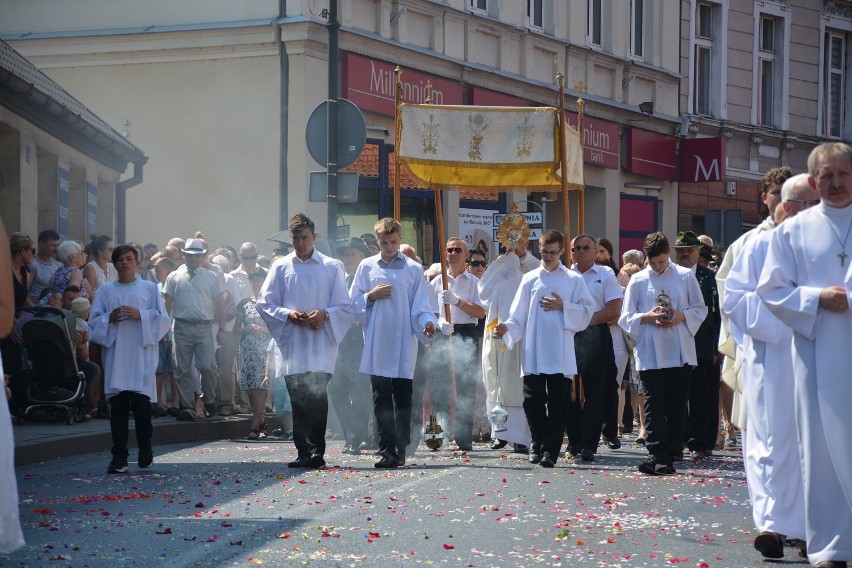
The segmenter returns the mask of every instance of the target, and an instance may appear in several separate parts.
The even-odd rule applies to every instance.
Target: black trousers
[[[473,423],[476,388],[481,376],[481,359],[478,346],[478,329],[476,325],[464,326],[457,325],[452,340],[452,358],[456,386],[455,393],[455,424],[453,430],[456,443],[468,447],[473,441]],[[429,392],[433,412],[448,412],[450,401],[453,395],[448,352],[446,338],[436,336],[437,340],[430,353],[430,371]]]
[[[646,446],[650,454],[662,462],[671,465],[674,457],[682,452],[683,434],[689,396],[691,369],[687,364],[681,367],[647,370],[640,371],[640,380],[645,393],[645,416]]]
[[[130,454],[127,447],[129,432],[129,415],[131,408],[134,416],[137,447],[141,449],[150,449],[152,444],[152,437],[153,433],[151,401],[149,397],[140,393],[128,391],[122,391],[109,399],[110,405],[110,423],[113,446],[111,452],[114,457],[125,458]]]
[[[386,455],[405,456],[406,449],[410,441],[410,428],[412,404],[413,381],[405,378],[394,378],[371,376],[374,409],[379,438],[379,451]]]
[[[324,455],[325,449],[325,434],[327,425],[328,409],[328,401],[327,388],[332,375],[328,373],[316,372],[310,372],[286,376],[286,383],[291,400],[293,420],[293,438],[299,457],[305,457],[309,458],[314,455]]]
[[[371,404],[369,377],[358,370],[364,345],[362,326],[352,326],[344,337],[339,346],[335,372],[328,386],[328,392],[332,405],[340,423],[346,443],[357,447],[360,443],[368,441],[368,427]]]
[[[426,383],[428,379],[428,351],[424,345],[418,342],[418,354],[414,372],[413,385],[412,400],[409,441],[407,452],[408,456],[415,453],[421,439],[424,426],[423,407],[423,397]]]
[[[579,399],[568,403],[566,430],[571,448],[579,450],[586,449],[596,453],[598,447],[608,401],[613,396],[606,393],[616,389],[615,376],[616,372],[612,340],[608,324],[591,325],[585,330],[574,335],[578,371],[582,378],[585,397],[585,403],[581,409]],[[614,400],[617,406],[617,390]]]
[[[706,452],[715,448],[719,424],[719,393],[721,377],[720,366],[709,359],[699,358],[697,366],[692,370],[689,388],[688,407],[688,414],[685,441],[690,450]]]
[[[547,453],[554,462],[558,459],[560,447],[561,447],[569,397],[573,381],[560,374],[538,374],[523,376],[524,411],[530,428],[532,442],[531,452],[537,454]]]

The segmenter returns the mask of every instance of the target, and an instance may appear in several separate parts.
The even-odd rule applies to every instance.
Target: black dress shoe
[[[308,457],[304,456],[298,456],[296,460],[292,461],[287,464],[289,468],[306,468],[310,466],[310,461]]]
[[[494,439],[491,444],[490,448],[494,450],[502,449],[506,446],[508,442],[506,440]]]
[[[830,561],[822,561],[816,564],[813,568],[847,568],[847,562],[843,561],[834,561],[828,560]]]
[[[764,558],[771,558],[775,559],[784,557],[784,537],[777,533],[769,531],[763,531],[756,536],[754,543],[754,548],[761,553]]]
[[[398,462],[398,466],[401,467],[405,466],[406,460],[405,454],[398,454],[397,460]]]
[[[608,448],[614,450],[621,449],[622,445],[621,441],[615,438],[604,437],[604,441]]]
[[[309,467],[317,469],[324,467],[326,463],[323,456],[319,454],[314,454],[309,458],[308,463]]]
[[[385,453],[379,461],[374,464],[374,468],[385,469],[391,469],[399,467],[399,461],[397,457],[391,454]]]
[[[549,453],[544,453],[541,458],[539,465],[545,468],[555,468],[555,460],[551,457]]]
[[[582,449],[576,457],[579,461],[586,462],[590,462],[594,461],[595,457],[594,452],[589,449]]]
[[[535,453],[531,451],[529,454],[529,462],[532,464],[537,464],[541,462],[543,458],[541,454]]]
[[[525,445],[521,444],[513,444],[513,453],[522,454],[528,454],[529,452],[529,447]]]
[[[472,443],[468,442],[460,442],[456,441],[457,448],[461,451],[472,451]]]

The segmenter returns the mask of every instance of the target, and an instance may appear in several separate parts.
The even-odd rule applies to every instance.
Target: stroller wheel
[[[50,423],[54,423],[56,422],[58,418],[55,409],[51,409],[47,411],[46,416],[48,422]]]
[[[75,414],[76,414],[74,410],[70,408],[69,408],[67,409],[66,410],[66,423],[67,425],[71,425],[74,423],[75,419]]]

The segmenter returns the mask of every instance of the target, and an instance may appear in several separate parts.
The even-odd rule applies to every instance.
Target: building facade
[[[798,173],[805,172],[807,156],[816,144],[832,140],[852,141],[852,122],[849,61],[852,32],[852,2],[844,0],[682,0],[681,5],[681,73],[684,77],[681,87],[681,106],[688,135],[709,148],[697,157],[682,149],[679,228],[705,232],[728,245],[736,230],[726,238],[720,228],[717,212],[722,211],[737,224],[741,216],[743,229],[758,224],[767,213],[759,197],[762,175],[771,168],[788,166]],[[712,149],[710,139],[718,141]]]
[[[367,146],[349,170],[360,174],[356,203],[338,203],[338,237],[369,232],[376,218],[393,213],[393,68],[401,66],[405,102],[486,105],[556,105],[556,72],[564,74],[569,121],[576,124],[578,86],[585,85],[585,223],[587,233],[610,238],[620,250],[637,247],[646,233],[659,229],[671,235],[684,225],[697,226],[729,180],[737,182],[735,201],[718,196],[724,205],[757,215],[757,201],[747,190],[770,164],[787,162],[799,168],[822,129],[837,122],[832,101],[808,103],[804,83],[789,84],[790,95],[777,114],[791,117],[755,146],[752,95],[755,78],[730,65],[746,66],[755,26],[744,21],[752,3],[795,12],[808,2],[678,2],[659,0],[398,0],[351,0],[339,3],[339,93],[361,107],[367,124]],[[60,17],[48,0],[0,0],[0,36],[149,153],[144,184],[127,193],[127,239],[163,244],[167,238],[202,230],[211,244],[259,241],[285,227],[288,216],[303,210],[328,233],[326,205],[309,201],[309,172],[324,170],[308,154],[304,136],[309,115],[327,95],[328,55],[326,0],[260,0],[253,2],[151,0],[143,8],[128,0],[85,0]],[[523,201],[530,211],[544,209],[544,227],[563,227],[558,194],[528,193],[521,187],[499,199],[477,199],[474,194],[446,192],[444,206],[446,234],[460,234],[475,244],[493,233],[493,213],[506,211],[509,201]],[[427,262],[435,259],[434,198],[402,171],[404,233]],[[726,32],[707,64],[718,72],[694,94],[690,54],[708,38],[694,33],[693,20],[706,12],[710,3],[710,22],[724,29],[740,26],[736,34]],[[808,12],[815,30],[824,23],[826,40],[814,32],[813,50],[786,49],[798,62],[791,73],[820,58],[822,41],[835,46],[836,19],[822,3]],[[714,172],[712,156],[720,151],[719,179],[691,181],[688,193],[683,191],[685,171]],[[682,163],[684,142],[703,159],[700,167]],[[797,17],[785,17],[790,37],[806,35]],[[718,94],[722,69],[737,83]],[[805,111],[812,105],[813,132],[807,133]],[[577,213],[577,194],[570,195],[571,212]]]

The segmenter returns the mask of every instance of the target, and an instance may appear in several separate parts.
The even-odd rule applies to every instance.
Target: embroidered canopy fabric
[[[583,161],[583,149],[581,136],[578,130],[574,129],[567,121],[564,121],[565,135],[566,156],[567,186],[569,189],[580,190],[584,190]],[[559,175],[561,175],[560,169]]]
[[[398,158],[407,165],[414,176],[426,184],[463,187],[473,189],[521,187],[539,187],[554,191],[559,189],[560,181],[556,173],[559,162],[558,110],[551,107],[525,108],[521,107],[447,106],[404,104],[400,108]]]

